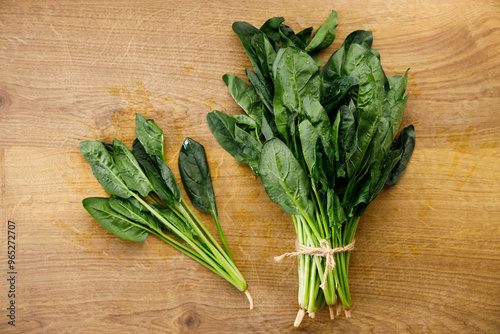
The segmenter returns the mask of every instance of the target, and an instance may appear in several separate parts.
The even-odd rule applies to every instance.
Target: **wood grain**
[[[500,3],[496,1],[338,1],[333,4],[309,0],[280,2],[222,1],[105,1],[91,2],[61,1],[0,1],[0,247],[4,258],[0,260],[0,333],[152,333],[175,332],[220,333],[248,332],[279,333],[299,331],[315,333],[500,333],[500,188],[499,155],[500,121]],[[395,188],[383,190],[360,221],[350,274],[354,318],[330,321],[326,309],[294,331],[292,324],[297,310],[297,268],[293,260],[276,265],[271,258],[292,248],[295,236],[291,219],[269,200],[258,178],[219,147],[205,123],[206,113],[216,108],[231,113],[239,112],[220,78],[225,72],[244,76],[244,66],[251,66],[236,36],[231,32],[232,21],[244,20],[259,26],[270,16],[284,16],[292,28],[318,27],[326,18],[332,4],[340,16],[336,42],[319,57],[326,60],[350,32],[357,29],[374,30],[374,47],[380,51],[387,74],[402,74],[409,66],[411,95],[403,123],[416,125],[417,147],[406,173]],[[222,224],[234,256],[253,293],[257,309],[248,311],[245,297],[225,281],[153,237],[141,244],[116,239],[95,222],[80,205],[83,197],[104,195],[76,146],[83,139],[112,140],[115,136],[130,146],[134,137],[134,112],[153,118],[166,133],[167,155],[177,178],[177,153],[184,138],[189,135],[204,144],[209,158]],[[16,328],[6,325],[7,219],[16,221],[18,270]]]

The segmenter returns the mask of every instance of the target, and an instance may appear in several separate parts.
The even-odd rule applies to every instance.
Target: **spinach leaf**
[[[178,164],[181,177],[185,190],[193,205],[199,210],[205,212],[209,212],[216,215],[217,211],[215,201],[215,197],[211,180],[211,176],[204,148],[202,145],[190,138],[187,138],[184,142],[181,148],[178,160]]]
[[[276,92],[275,93],[275,101],[278,97],[283,105],[290,111],[302,113],[302,101],[307,96],[313,99],[320,100],[320,95],[321,81],[319,75],[319,68],[311,57],[305,51],[295,48],[283,48],[279,50],[273,67],[273,74]]]
[[[298,33],[296,35],[298,39],[303,43],[301,44],[307,45],[311,37],[312,31],[313,31],[313,27],[309,27],[302,30]]]
[[[165,204],[170,205],[174,205],[174,192],[168,187],[166,183],[163,179],[157,161],[157,157],[148,155],[140,141],[136,138],[133,143],[132,148],[132,153],[142,167],[148,178],[153,186],[154,190],[159,197]],[[176,187],[171,188],[175,189]]]
[[[136,112],[136,133],[137,137],[141,143],[148,154],[157,156],[164,160],[165,160],[164,145],[164,138],[163,131],[157,126],[153,120],[147,120],[140,114]]]
[[[249,81],[252,85],[254,87],[255,91],[268,110],[273,110],[272,103],[273,89],[268,86],[266,81],[260,80],[258,76],[247,68],[246,69],[246,75]]]
[[[123,216],[128,218],[133,221],[141,225],[146,226],[156,231],[159,231],[159,224],[157,220],[150,214],[144,208],[137,200],[133,198],[123,199],[115,196],[111,196],[109,200],[109,204],[111,208]]]
[[[303,100],[303,110],[306,117],[317,130],[324,140],[328,142],[330,141],[332,135],[331,130],[330,120],[325,110],[321,104],[318,100],[312,99],[308,94]]]
[[[273,17],[268,20],[261,26],[260,31],[262,32],[273,41],[277,44],[278,42],[279,44],[280,36],[279,29],[280,25],[284,20],[284,18],[282,17]]]
[[[257,34],[252,37],[251,43],[260,62],[263,73],[266,78],[271,78],[272,74],[272,67],[276,57],[276,52],[274,47],[271,43],[266,35],[262,34]]]
[[[386,184],[390,186],[394,186],[397,182],[406,169],[407,165],[411,158],[415,145],[416,140],[415,131],[413,125],[409,125],[402,130],[398,142],[398,147],[403,149],[401,158],[396,166],[391,170],[387,180]]]
[[[371,196],[367,204],[375,198],[382,189],[389,177],[391,172],[399,161],[400,161],[402,156],[403,150],[401,147],[392,151],[390,151],[388,155],[380,172],[379,180],[375,186],[371,191]]]
[[[113,150],[113,145],[110,143],[102,141],[102,143],[110,155],[112,156],[114,151]]]
[[[129,189],[138,191],[143,196],[147,196],[154,188],[130,150],[120,141],[115,138],[113,142],[114,154],[114,160],[121,179],[122,179]]]
[[[338,135],[339,149],[344,152],[349,154],[353,153],[357,146],[356,137],[356,128],[354,110],[345,105],[343,105],[339,110],[340,121],[338,129]]]
[[[255,77],[256,77],[254,81],[258,81],[265,89],[263,90],[269,91],[272,89],[272,85],[268,81],[265,76],[265,72],[261,66],[260,61],[255,51],[252,46],[251,42],[254,35],[259,34],[263,34],[263,32],[258,29],[250,24],[246,22],[234,22],[232,26],[233,30],[237,35],[241,42],[252,64],[253,69]],[[249,77],[250,82],[255,86],[255,85]],[[258,89],[256,86],[256,90]]]
[[[341,47],[336,51],[335,51],[322,69],[321,76],[324,81],[326,85],[333,79],[341,76],[344,70],[344,66],[347,55],[352,45],[357,44],[365,48],[366,49],[371,50],[371,47],[373,39],[373,35],[371,31],[358,30],[349,34],[344,41]]]
[[[145,229],[132,221],[121,215],[111,208],[108,198],[91,197],[83,200],[82,203],[84,207],[96,221],[109,231],[119,237],[128,240],[141,242],[146,240],[148,233]]]
[[[259,97],[253,87],[247,84],[239,78],[233,75],[226,74],[222,77],[224,81],[227,86],[230,93],[233,98],[238,104],[258,125],[260,127],[262,123],[263,112],[264,108],[262,100]]]
[[[333,189],[328,189],[327,194],[327,212],[329,220],[329,226],[332,227],[337,226],[338,228],[342,224],[347,220],[344,210],[340,203],[339,197],[335,193]]]
[[[319,138],[319,134],[316,128],[312,125],[310,121],[306,119],[299,124],[299,128],[300,142],[302,150],[302,154],[312,177],[316,171],[316,162],[317,160],[316,155],[317,153],[316,148],[316,144]]]
[[[360,82],[358,78],[348,76],[346,77],[339,77],[331,79],[328,83],[325,79],[323,82],[323,86],[322,103],[325,110],[329,113],[335,110],[341,104],[343,100],[351,90],[358,87],[359,83]]]
[[[343,43],[344,49],[346,55],[352,45],[355,44],[361,45],[367,49],[371,49],[373,41],[373,34],[371,31],[361,30],[357,30],[355,31],[350,33],[345,39]]]
[[[313,203],[309,200],[310,188],[309,180],[305,172],[290,150],[281,140],[274,138],[264,144],[262,150],[262,154],[259,166],[262,183],[270,199],[281,206],[282,210],[290,214],[307,214],[313,210]]]
[[[84,141],[79,144],[79,148],[82,154],[89,164],[90,164],[93,174],[106,192],[125,198],[131,197],[130,191],[123,181],[120,177],[118,168],[116,167],[115,163],[102,142],[98,141]]]
[[[156,161],[160,174],[161,178],[163,182],[166,186],[175,201],[180,202],[182,198],[182,193],[180,188],[176,180],[176,179],[171,170],[165,162],[158,157],[156,157]]]
[[[292,47],[296,47],[303,50],[306,48],[306,44],[302,42],[302,41],[294,32],[289,26],[282,24],[281,24],[279,29],[280,37],[281,44],[282,48]]]
[[[313,38],[309,44],[304,50],[309,53],[313,51],[326,48],[332,44],[335,38],[336,34],[336,28],[338,24],[337,15],[336,11],[332,11],[329,17],[324,24],[320,26],[314,34]]]
[[[239,162],[249,164],[255,173],[259,176],[258,163],[262,145],[253,137],[237,126],[235,120],[222,112],[215,110],[212,112],[207,114],[207,122],[212,133],[215,137],[218,143]]]
[[[353,44],[350,49],[347,55],[344,70],[345,74],[358,78],[360,83],[356,100],[357,118],[356,139],[356,150],[348,153],[346,158],[348,175],[352,178],[359,169],[372,138],[379,124],[382,108],[381,94],[384,94],[384,75],[379,62],[377,66],[374,60],[378,61],[373,55],[369,56],[367,49],[357,44]]]
[[[259,125],[251,118],[245,115],[239,114],[228,115],[236,121],[236,124],[242,128],[244,130],[248,132],[250,130],[257,130],[259,129]],[[262,121],[262,117],[260,120]]]

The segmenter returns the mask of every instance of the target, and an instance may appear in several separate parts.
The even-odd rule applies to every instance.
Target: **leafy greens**
[[[336,36],[337,13],[333,10],[325,23],[312,34],[312,28],[307,28],[296,34],[280,17],[271,18],[259,29],[246,22],[233,22],[233,29],[250,59],[253,69],[246,68],[248,83],[230,73],[222,76],[231,96],[247,115],[228,115],[216,110],[206,116],[211,131],[220,145],[238,161],[249,165],[261,181],[270,199],[292,216],[299,244],[318,248],[321,241],[326,240],[331,248],[346,246],[353,241],[359,219],[370,202],[374,200],[385,184],[393,186],[405,170],[412,154],[415,143],[415,132],[412,125],[404,127],[396,140],[408,98],[406,94],[408,71],[403,75],[386,76],[380,62],[380,53],[372,48],[373,36],[371,31],[357,30],[348,35],[341,46],[324,65],[317,58],[317,52],[330,46]],[[350,316],[351,301],[347,276],[350,252],[335,253],[336,268],[332,270],[326,268],[324,258],[299,255],[299,300],[300,310],[294,325],[299,325],[306,310],[311,316],[326,303],[333,319],[334,304],[338,303],[344,308],[346,316]],[[324,270],[328,270],[325,289],[319,289]]]
[[[81,152],[91,167],[93,174],[105,190],[113,196],[108,198],[92,197],[83,200],[83,206],[97,222],[112,233],[121,238],[139,242],[146,240],[148,234],[154,235],[222,277],[246,294],[253,309],[253,301],[244,278],[235,265],[218,218],[209,167],[203,146],[190,138],[186,139],[181,150],[178,163],[184,187],[194,206],[202,211],[209,211],[215,221],[224,249],[217,242],[183,199],[181,190],[171,170],[166,163],[165,159],[163,131],[151,120],[146,120],[141,114],[136,114],[136,138],[130,151],[121,141],[115,139],[112,144],[95,141],[82,141],[79,146]]]

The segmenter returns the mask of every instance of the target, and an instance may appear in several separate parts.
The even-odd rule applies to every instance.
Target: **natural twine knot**
[[[326,264],[325,270],[323,274],[323,278],[322,283],[320,286],[324,291],[325,287],[329,268],[333,270],[336,265],[334,258],[334,253],[340,253],[354,250],[355,240],[354,240],[349,244],[343,247],[331,248],[327,240],[323,238],[320,242],[320,247],[317,248],[303,245],[296,241],[296,252],[285,253],[281,255],[274,258],[275,262],[280,262],[286,257],[291,257],[301,255],[320,256],[326,258]]]

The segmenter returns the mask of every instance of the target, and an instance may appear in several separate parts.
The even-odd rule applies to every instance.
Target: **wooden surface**
[[[341,1],[329,2],[307,0],[278,2],[222,1],[0,1],[0,329],[1,333],[142,333],[187,332],[212,333],[256,332],[275,333],[294,332],[292,324],[297,311],[297,262],[273,263],[272,257],[292,248],[295,236],[291,219],[269,200],[257,177],[221,149],[209,131],[204,116],[214,108],[231,113],[239,112],[220,78],[225,72],[244,76],[244,65],[251,66],[230,24],[240,19],[260,26],[270,16],[284,16],[293,29],[320,26],[332,8],[340,14],[336,43],[319,57],[325,60],[351,30],[364,29],[374,30],[374,47],[380,51],[384,68],[390,74],[401,74],[410,67],[409,87],[411,95],[403,123],[416,125],[417,145],[410,166],[396,187],[383,190],[360,221],[349,275],[353,302],[353,318],[330,321],[325,308],[313,319],[306,318],[298,331],[317,333],[500,333],[500,183],[499,160],[500,118],[500,3],[496,1]],[[178,178],[176,162],[182,140],[188,135],[204,144],[209,157],[222,224],[232,251],[255,299],[256,309],[249,312],[244,295],[198,264],[151,236],[144,244],[119,240],[96,223],[80,205],[84,197],[105,195],[76,147],[82,139],[112,140],[115,136],[130,146],[134,137],[134,112],[153,118],[165,130],[169,163]],[[16,328],[7,325],[7,219],[16,222],[17,277],[16,286]]]

